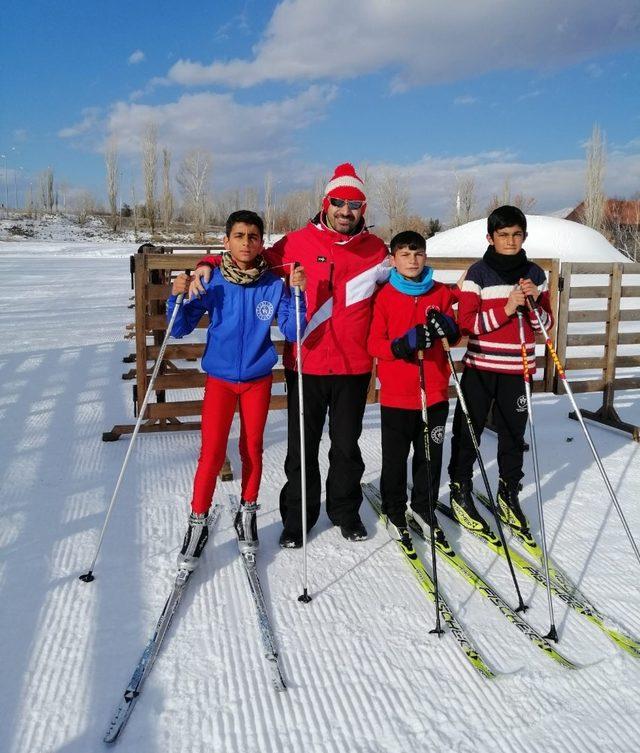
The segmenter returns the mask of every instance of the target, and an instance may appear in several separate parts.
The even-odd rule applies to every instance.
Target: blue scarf
[[[409,279],[405,278],[398,272],[396,268],[392,268],[389,281],[393,287],[402,293],[412,296],[416,296],[424,294],[430,290],[434,286],[433,275],[433,268],[426,266],[418,278]]]

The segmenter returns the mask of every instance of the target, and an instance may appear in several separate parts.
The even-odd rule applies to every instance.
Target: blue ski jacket
[[[204,314],[208,312],[210,320],[205,350],[202,360],[202,367],[207,374],[226,381],[243,382],[255,380],[268,375],[278,360],[270,329],[273,321],[277,317],[278,326],[285,339],[291,342],[296,342],[296,322],[294,298],[282,279],[268,270],[254,283],[243,285],[232,283],[225,279],[219,269],[215,269],[210,280],[205,286],[206,292],[199,298],[192,299],[181,306],[175,320],[172,335],[178,339],[192,332]],[[301,335],[304,331],[306,320],[305,295],[300,295]],[[167,321],[169,321],[176,303],[176,296],[171,295],[167,302]]]

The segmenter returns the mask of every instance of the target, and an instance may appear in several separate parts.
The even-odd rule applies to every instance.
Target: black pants
[[[522,374],[503,374],[475,369],[466,367],[461,378],[462,390],[478,443],[485,425],[492,400],[494,401],[494,417],[498,438],[497,460],[500,477],[510,482],[518,482],[524,475],[522,470],[524,445],[524,435],[528,418],[524,382]],[[449,475],[452,480],[471,480],[476,456],[465,417],[458,402],[454,415]]]
[[[321,483],[319,464],[319,448],[327,411],[329,415],[329,469],[326,482],[326,502],[327,514],[333,525],[341,525],[357,518],[362,499],[360,483],[365,468],[358,443],[361,432],[368,388],[371,374],[358,375],[303,375],[308,531],[317,523],[320,511]],[[285,529],[294,535],[302,531],[301,502],[301,474],[298,387],[297,371],[285,370],[288,399],[288,443],[285,464],[286,482],[280,494],[280,512]]]
[[[407,461],[411,447],[413,445],[412,473],[413,483],[411,502],[413,508],[429,518],[429,475],[431,484],[431,498],[434,504],[438,501],[441,472],[444,435],[449,406],[447,401],[442,401],[429,407],[427,411],[430,463],[428,465],[425,450],[425,434],[421,411],[381,406],[382,460],[381,485],[382,509],[397,525],[403,524],[407,499]]]

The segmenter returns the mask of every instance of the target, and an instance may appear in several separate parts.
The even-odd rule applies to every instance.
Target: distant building
[[[605,224],[609,226],[631,227],[636,228],[640,227],[640,200],[607,199],[605,203],[604,216]],[[577,206],[564,218],[566,219],[584,224],[584,201]]]
[[[611,240],[613,244],[632,260],[636,260],[640,252],[640,200],[607,199],[605,203],[603,229],[604,234]],[[577,223],[584,224],[584,202],[582,202],[567,215],[566,219]]]

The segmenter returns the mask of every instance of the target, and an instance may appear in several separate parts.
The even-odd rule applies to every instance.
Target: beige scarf
[[[220,271],[224,278],[230,282],[237,284],[244,285],[250,284],[258,280],[268,268],[266,261],[262,255],[258,255],[254,261],[255,266],[247,270],[241,270],[237,265],[229,252],[222,253],[222,261],[220,267]]]

